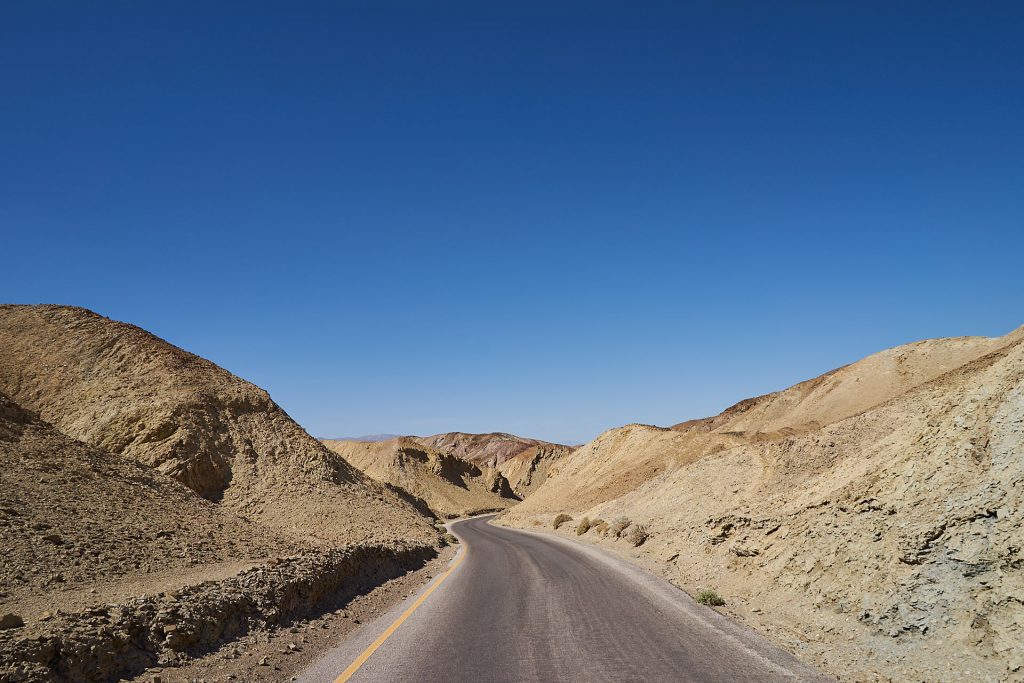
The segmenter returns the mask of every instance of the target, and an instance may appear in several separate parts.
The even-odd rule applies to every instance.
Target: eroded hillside
[[[408,437],[399,438],[378,442],[363,442],[340,440],[328,440],[324,442],[329,448],[374,479],[397,487],[425,503],[433,513],[445,519],[504,509],[518,501],[504,477],[494,469],[484,470],[472,463],[439,451]]]
[[[173,573],[187,581],[190,574],[200,580],[217,573],[218,566],[233,567],[299,551],[302,547],[200,498],[185,486],[145,466],[69,438],[0,394],[0,515],[4,553],[0,569],[1,603],[6,610],[29,619],[75,602],[76,591],[100,587],[114,588],[118,582],[130,578],[135,584]]]
[[[557,513],[621,522],[610,531],[588,531],[583,538],[620,548],[689,589],[714,588],[725,596],[734,614],[847,680],[876,680],[876,671],[903,681],[1022,680],[1024,615],[1021,549],[1024,545],[1024,329],[1005,337],[934,340],[892,349],[779,393],[745,401],[713,418],[685,422],[669,430],[635,424],[609,431],[572,454],[533,496],[504,515],[505,524],[549,526]],[[646,532],[629,537],[637,547],[611,533],[626,522]],[[561,528],[573,534],[575,521]]]
[[[424,501],[434,513],[444,517],[457,517],[504,509],[518,502],[541,484],[555,462],[572,450],[568,447],[506,434],[477,434],[450,433],[427,437],[400,437],[383,441],[324,440],[325,445],[360,470],[377,480],[395,486]]]
[[[219,646],[323,613],[389,580],[416,569],[437,555],[439,536],[431,519],[403,494],[370,479],[304,432],[260,389],[133,326],[118,323],[82,309],[54,306],[0,306],[0,533],[5,553],[0,564],[0,680],[43,682],[119,680],[151,668],[176,667]]]
[[[303,537],[314,537],[330,543],[407,540],[432,544],[436,536],[430,520],[394,493],[363,475],[306,433],[262,390],[204,359],[184,351],[138,328],[74,307],[2,305],[0,315],[0,390],[69,436],[116,454],[133,458],[178,481],[207,498],[266,525]]]

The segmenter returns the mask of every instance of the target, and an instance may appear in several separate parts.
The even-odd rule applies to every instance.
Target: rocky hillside
[[[446,517],[457,517],[506,508],[530,494],[540,486],[559,460],[573,450],[569,447],[502,433],[470,434],[454,432],[426,437],[400,437],[378,442],[369,442],[344,439],[323,441],[328,447],[374,479],[395,486],[424,501],[434,513]]]
[[[221,563],[248,562],[295,552],[302,546],[278,537],[204,499],[176,481],[134,461],[108,453],[65,436],[0,393],[0,517],[4,550],[0,571],[0,608],[28,619],[35,615],[32,609],[21,609],[20,601],[43,594],[45,609],[54,610],[86,585],[95,589],[98,580],[108,587],[129,576],[134,582],[171,573],[200,575]]]
[[[573,447],[504,433],[473,434],[458,432],[451,432],[424,437],[411,437],[421,443],[474,464],[483,469],[492,469],[501,473],[508,481],[514,493],[520,498],[527,497],[542,484],[550,472],[557,471],[557,462],[573,451]]]
[[[784,391],[745,401],[712,418],[686,422],[669,429],[638,425],[611,430],[563,460],[556,474],[525,502],[504,514],[505,524],[549,526],[558,512],[613,523],[585,533],[582,538],[621,549],[688,589],[713,588],[726,597],[728,611],[845,680],[876,680],[875,670],[901,681],[1024,680],[1024,575],[1020,553],[1024,543],[1024,328],[1004,337],[932,340],[888,350]],[[576,522],[561,527],[574,534]]]
[[[393,492],[367,478],[306,433],[263,390],[136,327],[111,320],[83,309],[70,307],[2,305],[0,311],[0,390],[69,436],[115,454],[138,460],[211,500],[270,527],[332,543],[402,540],[432,544],[436,536],[430,520]]]
[[[504,476],[492,467],[484,470],[474,464],[425,445],[411,437],[400,437],[380,442],[362,442],[343,440],[326,440],[325,445],[357,468],[376,480],[392,485],[423,501],[433,513],[441,517],[452,518],[503,509],[519,501]]]
[[[410,437],[421,443],[454,456],[483,468],[500,468],[506,461],[531,449],[568,450],[569,447],[505,433],[496,432],[480,434],[474,434],[458,432],[450,432],[423,437]]]

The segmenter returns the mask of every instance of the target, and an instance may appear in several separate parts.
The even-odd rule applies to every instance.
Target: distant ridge
[[[349,437],[320,438],[320,441],[342,441],[365,442],[378,442],[391,440],[399,437],[401,435],[393,434],[371,434],[373,435],[368,435]]]

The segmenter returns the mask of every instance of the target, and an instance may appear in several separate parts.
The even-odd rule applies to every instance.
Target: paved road
[[[535,681],[598,682],[721,682],[830,681],[754,633],[699,604],[663,580],[596,549],[549,535],[512,530],[487,524],[488,516],[455,523],[451,530],[462,540],[465,558],[351,676],[350,681],[389,683],[494,683]],[[333,682],[414,603],[413,598],[365,628],[302,674],[301,683]]]

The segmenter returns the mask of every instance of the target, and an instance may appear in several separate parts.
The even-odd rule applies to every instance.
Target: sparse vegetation
[[[610,524],[608,531],[613,537],[618,538],[622,537],[625,531],[633,523],[627,517],[618,517]]]
[[[713,590],[706,589],[699,592],[696,598],[696,601],[701,604],[709,606],[721,606],[725,605],[725,600]]]
[[[600,536],[604,537],[608,530],[609,526],[607,522],[602,519],[597,519],[592,522],[591,526]]]
[[[555,517],[553,523],[553,528],[558,529],[563,523],[571,521],[573,519],[569,514],[561,513]]]
[[[459,543],[458,538],[450,533],[445,533],[443,537],[442,537],[446,545],[455,545]]]
[[[582,535],[586,533],[591,527],[591,523],[588,517],[583,517],[577,527],[576,532],[577,535]]]

